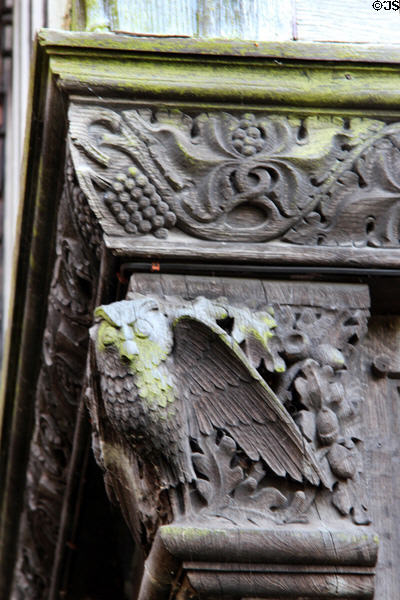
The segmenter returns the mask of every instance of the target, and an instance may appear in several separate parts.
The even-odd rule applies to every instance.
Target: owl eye
[[[147,322],[143,320],[136,324],[134,330],[137,337],[142,338],[147,338],[150,336],[152,328],[150,324]]]
[[[110,345],[114,343],[115,339],[115,331],[113,328],[109,327],[103,332],[102,340],[104,345]]]

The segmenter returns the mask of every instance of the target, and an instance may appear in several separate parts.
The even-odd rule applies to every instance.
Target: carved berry
[[[149,219],[157,214],[155,208],[151,206],[147,206],[143,211],[143,216],[147,219]]]
[[[143,188],[143,192],[151,196],[152,192],[153,194],[155,190],[155,187],[151,184],[147,183]]]
[[[142,196],[142,191],[140,188],[136,188],[131,191],[131,197],[135,200],[140,200]]]
[[[339,444],[334,444],[330,449],[328,453],[328,461],[333,473],[337,476],[344,479],[352,478],[355,475],[356,469],[355,461],[350,450]]]
[[[130,196],[129,194],[125,192],[120,192],[118,196],[118,200],[123,204],[126,204],[129,200],[130,202]]]
[[[318,413],[316,422],[317,426],[317,430],[318,436],[322,444],[329,445],[333,443],[337,438],[339,431],[339,426],[338,419],[336,415],[331,409],[327,408],[322,408]]]
[[[242,155],[249,157],[261,151],[265,144],[263,130],[259,127],[254,115],[248,114],[246,117],[240,120],[238,128],[232,133],[232,145]]]
[[[134,189],[135,185],[135,181],[132,177],[128,177],[126,180],[125,184],[125,188],[128,190],[130,190]]]
[[[143,209],[149,206],[150,206],[150,199],[147,197],[142,197],[139,201],[138,203],[140,208]]]
[[[167,213],[169,211],[169,207],[167,203],[163,201],[162,200],[159,204],[158,209],[158,213],[163,214]]]
[[[155,237],[162,239],[165,239],[168,235],[168,230],[165,228],[157,228],[154,233]]]
[[[129,220],[129,214],[125,211],[121,211],[117,216],[117,220],[120,224],[124,224],[128,222]]]
[[[124,184],[117,180],[115,180],[112,184],[113,189],[117,192],[122,192],[124,188]]]
[[[104,199],[107,204],[110,205],[115,201],[117,200],[117,195],[113,192],[109,190],[104,195]]]
[[[155,186],[145,174],[138,172],[136,168],[131,167],[127,174],[118,173],[111,183],[111,188],[105,191],[103,195],[104,202],[117,221],[128,234],[144,234],[151,233],[159,238],[167,237],[168,229],[174,226],[176,222],[176,216],[171,210],[169,204],[162,199]]]
[[[129,201],[126,205],[126,207],[125,207],[128,212],[133,213],[137,211],[138,210],[138,206],[137,202],[131,201]]]
[[[130,218],[130,221],[135,224],[139,224],[143,219],[143,218],[140,212],[136,212],[132,214]]]
[[[160,203],[161,201],[161,197],[156,193],[152,194],[150,201],[152,203],[150,204],[157,207]]]
[[[124,228],[129,233],[136,234],[138,231],[138,229],[136,225],[130,222],[126,223],[126,224]]]
[[[153,224],[156,228],[162,228],[164,225],[164,220],[163,216],[159,215],[154,215],[151,220]]]
[[[174,213],[170,211],[168,211],[165,216],[165,223],[166,225],[171,227],[171,226],[175,225],[176,221],[176,217]]]
[[[112,211],[115,215],[119,213],[123,208],[122,204],[118,202],[114,202],[111,206],[111,209]]]
[[[136,177],[136,181],[138,185],[143,187],[145,186],[147,182],[147,178],[143,175],[139,175]]]
[[[152,227],[152,225],[150,221],[147,220],[143,220],[139,223],[138,227],[139,231],[143,233],[147,233],[151,231]]]

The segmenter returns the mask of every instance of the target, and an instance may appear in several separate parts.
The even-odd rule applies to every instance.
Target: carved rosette
[[[186,112],[176,109],[133,108],[121,110],[72,104],[70,111],[71,127],[71,150],[80,183],[107,236],[111,238],[164,238],[182,232],[191,237],[209,240],[248,243],[278,241],[313,246],[399,247],[398,220],[400,183],[398,179],[400,132],[399,125],[371,119],[321,116],[301,118],[267,114],[262,112],[246,113],[219,111],[202,113],[195,109]]]

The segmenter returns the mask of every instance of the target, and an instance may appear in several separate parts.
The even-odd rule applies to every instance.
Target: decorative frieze
[[[400,125],[361,117],[318,116],[300,117],[266,113],[262,111],[247,113],[226,110],[201,112],[197,109],[160,109],[149,107],[120,109],[73,104],[70,110],[72,151],[80,183],[107,236],[124,238],[133,247],[136,236],[145,239],[153,236],[173,242],[178,231],[193,238],[237,244],[265,244],[274,241],[311,246],[399,247],[398,227],[399,183],[396,177],[399,161]]]

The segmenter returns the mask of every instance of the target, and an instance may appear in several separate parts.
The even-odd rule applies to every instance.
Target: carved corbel
[[[225,298],[188,298],[131,291],[128,299],[95,309],[96,324],[92,330],[89,406],[94,428],[94,447],[98,463],[102,466],[110,496],[119,503],[134,536],[149,554],[140,599],[167,597],[175,577],[186,578],[184,587],[203,598],[213,598],[221,585],[224,597],[298,597],[299,588],[303,596],[333,597],[333,580],[346,598],[371,598],[373,593],[373,568],[376,558],[376,544],[363,497],[360,415],[361,391],[350,384],[357,343],[365,331],[367,311],[280,306],[252,310],[244,303],[237,305]],[[330,554],[325,537],[328,530],[332,546],[344,554]],[[309,572],[309,564],[317,564],[318,577]],[[225,551],[219,556],[215,548],[224,543]],[[284,546],[278,558],[271,555]]]

